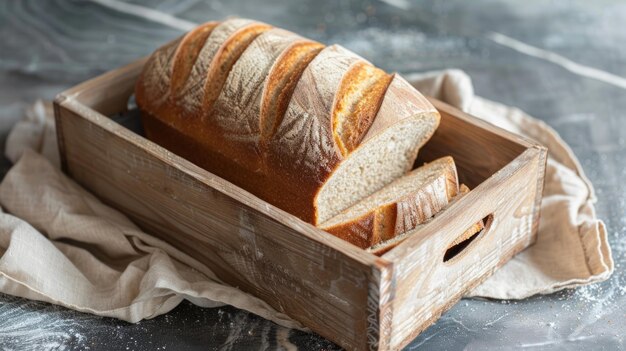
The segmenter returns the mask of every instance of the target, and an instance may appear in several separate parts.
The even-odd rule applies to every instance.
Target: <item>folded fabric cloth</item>
[[[0,204],[7,213],[0,212],[0,292],[53,303],[78,310],[134,322],[165,313],[173,308],[185,298],[200,306],[215,306],[229,304],[264,317],[284,326],[297,328],[301,326],[262,301],[222,282],[205,266],[166,243],[143,232],[122,214],[106,206],[59,171],[53,120],[48,104],[37,102],[24,120],[17,124],[7,140],[6,154],[15,164],[0,185]],[[518,110],[475,97],[469,77],[458,69],[410,76],[411,80],[423,93],[434,96],[499,126],[538,140],[550,149],[541,219],[537,243],[514,258],[468,295],[502,299],[519,298],[605,280],[613,272],[613,263],[603,223],[595,217],[593,189],[571,151],[551,128]]]
[[[609,278],[615,268],[604,223],[596,217],[594,205],[596,200],[592,184],[587,178],[578,160],[569,147],[551,127],[517,109],[474,96],[471,80],[464,72],[457,70],[408,75],[409,81],[424,94],[433,96],[504,129],[532,138],[548,148],[548,156],[537,242],[498,270],[486,281],[467,295],[499,299],[521,299],[537,294],[547,294],[567,288],[603,281]]]

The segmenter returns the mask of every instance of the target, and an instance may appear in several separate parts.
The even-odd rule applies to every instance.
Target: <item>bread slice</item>
[[[409,237],[418,231],[419,225],[412,230],[405,232],[385,241],[383,241],[366,249],[366,251],[370,252],[378,256],[381,256],[397,246]],[[485,224],[481,220],[469,228],[450,245],[453,246],[470,238],[477,233],[478,233],[483,229]],[[425,224],[433,220],[436,216],[444,211],[459,200],[471,190],[466,185],[461,184],[459,188],[459,192],[447,205],[431,218],[430,218],[419,224]]]
[[[459,187],[456,169],[453,159],[448,156],[436,160],[414,170],[381,189],[327,221],[321,224],[320,228],[353,244],[362,248],[366,248],[374,245],[381,241],[389,240],[399,234],[409,231],[441,210],[458,192]]]
[[[432,135],[439,124],[440,116],[433,106],[407,82],[400,75],[394,74],[375,118],[359,145],[332,173],[318,191],[315,198],[316,223],[322,223],[367,196],[405,174],[412,168],[419,149]]]

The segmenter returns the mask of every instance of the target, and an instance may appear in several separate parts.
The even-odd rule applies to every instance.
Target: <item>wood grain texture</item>
[[[265,10],[258,12],[246,2],[191,1],[178,4],[137,0],[133,4],[151,7],[186,20],[220,19],[235,13],[250,16],[328,42],[341,42],[385,69],[406,72],[438,70],[454,67],[464,70],[472,79],[476,93],[491,100],[517,107],[553,127],[570,146],[596,189],[598,201],[595,205],[598,217],[605,221],[614,257],[622,268],[626,263],[625,227],[626,199],[622,181],[626,175],[626,117],[626,90],[574,74],[562,67],[499,45],[485,38],[484,33],[496,31],[534,46],[550,50],[585,65],[626,77],[626,34],[621,25],[626,17],[624,2],[612,0],[598,7],[594,2],[576,0],[567,4],[539,2],[480,1],[410,2],[409,10],[394,7],[382,1],[373,2],[364,24],[354,13],[354,7],[332,0],[322,0],[304,11],[301,3],[287,0],[264,1]],[[22,0],[1,3],[0,16],[5,39],[0,42],[2,65],[0,69],[0,118],[5,138],[12,125],[37,98],[49,96],[148,54],[163,43],[183,33],[152,21],[113,10],[94,2]],[[626,277],[626,269],[617,269],[607,283],[569,290],[520,303],[478,300],[463,300],[411,343],[408,350],[460,349],[475,346],[477,340],[489,340],[493,349],[549,342],[556,348],[578,347],[615,349],[626,348],[626,339],[611,335],[626,335],[626,324],[613,323],[626,315],[626,294],[621,293]],[[276,325],[232,308],[203,308],[186,303],[166,315],[132,325],[45,304],[5,296],[0,298],[3,309],[3,347],[10,349],[42,349],[33,340],[41,340],[44,345],[54,344],[50,332],[65,333],[70,338],[56,344],[59,348],[105,350],[129,348],[133,350],[176,349],[183,344],[190,350],[263,348],[267,339],[270,350],[274,348]],[[288,339],[301,350],[339,350],[317,334],[292,330]],[[571,341],[561,337],[564,330],[578,330],[581,336],[593,335],[597,337]],[[29,320],[36,328],[17,328],[16,321]],[[13,165],[4,159],[1,168],[6,172]],[[598,322],[590,323],[598,314],[602,316]],[[73,328],[81,337],[67,332]]]
[[[436,318],[462,296],[458,289],[463,285],[472,286],[476,285],[512,256],[534,242],[536,231],[533,224],[534,217],[539,209],[535,204],[536,177],[540,168],[541,155],[546,150],[537,147],[528,149],[502,170],[495,174],[434,219],[421,227],[403,243],[382,257],[397,263],[393,267],[397,284],[395,288],[393,333],[391,344],[397,347],[403,346],[415,337],[420,330],[416,325],[424,325],[430,318]],[[443,262],[443,255],[450,246],[457,241],[457,237],[487,215],[493,215],[493,220],[468,247],[450,261]]]
[[[64,170],[77,181],[107,203],[125,213],[143,229],[167,241],[210,267],[220,279],[258,296],[278,310],[287,313],[318,333],[348,349],[359,350],[371,349],[397,350],[429,325],[468,290],[490,275],[494,270],[534,240],[539,209],[537,196],[541,191],[546,150],[522,140],[519,144],[507,134],[445,105],[445,119],[458,119],[477,131],[466,134],[459,144],[476,145],[489,138],[497,145],[504,144],[502,160],[518,149],[520,153],[468,194],[430,222],[417,228],[409,238],[381,257],[357,248],[302,221],[117,124],[101,113],[123,111],[144,62],[140,61],[82,84],[60,95],[54,103]],[[469,246],[455,257],[444,263],[443,254],[466,230],[489,213],[494,219]]]
[[[450,106],[430,98],[431,103],[437,108],[441,116],[441,123],[430,140],[421,150],[416,164],[444,156],[452,156],[455,160],[459,172],[459,181],[473,189],[499,170],[512,161],[527,148],[537,144],[529,140],[496,127],[487,122],[477,119]],[[490,134],[483,133],[485,129],[490,130]]]

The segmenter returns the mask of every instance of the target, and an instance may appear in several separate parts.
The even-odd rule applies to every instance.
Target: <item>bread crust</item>
[[[271,29],[258,36],[241,55],[231,70],[220,94],[216,100],[210,113],[204,115],[203,124],[212,126],[211,133],[207,133],[205,137],[210,137],[217,149],[222,145],[229,145],[222,148],[223,154],[239,164],[250,168],[260,173],[264,171],[263,166],[265,156],[261,152],[260,144],[261,140],[261,113],[263,98],[268,87],[268,82],[275,80],[277,71],[271,71],[274,66],[292,46],[310,41],[290,32],[280,29]]]
[[[275,198],[280,207],[308,222],[317,224],[315,208],[312,203],[317,193],[333,171],[340,164],[344,157],[335,143],[332,128],[332,117],[338,90],[345,76],[352,66],[365,60],[338,45],[325,47],[306,68],[296,86],[282,121],[268,143],[268,165],[277,176],[276,181],[282,183],[283,189]]]
[[[181,37],[173,41],[158,48],[148,59],[138,79],[135,89],[135,96],[137,103],[142,109],[149,112],[154,111],[158,111],[169,99],[172,71],[172,61],[176,51],[183,37]],[[171,119],[167,116],[162,116],[163,119]]]
[[[399,75],[394,73],[392,79],[387,88],[382,102],[374,120],[364,137],[362,139],[362,143],[366,142],[397,122],[402,119],[417,116],[422,116],[426,122],[432,120],[434,126],[429,134],[425,135],[420,142],[418,149],[430,138],[438,126],[440,121],[440,116],[438,112],[430,102],[404,79]]]
[[[171,79],[169,96],[183,96],[182,88],[188,81],[199,55],[211,33],[219,24],[219,22],[209,22],[199,26],[185,35],[179,44],[175,52],[173,60],[171,64]]]
[[[333,133],[335,142],[344,157],[357,148],[372,124],[379,110],[388,87],[394,77],[366,62],[360,62],[351,67],[343,81],[337,93],[338,98],[335,104],[332,119]],[[366,84],[353,84],[360,81],[366,81]]]
[[[261,135],[262,142],[266,146],[270,139],[276,132],[283,119],[296,86],[304,70],[325,46],[319,43],[311,41],[304,41],[295,43],[282,53],[273,66],[270,73],[271,79],[267,80],[263,94],[261,111],[260,113]]]

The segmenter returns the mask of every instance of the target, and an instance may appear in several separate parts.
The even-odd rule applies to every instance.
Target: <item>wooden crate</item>
[[[441,125],[432,139],[421,151],[420,162],[449,154],[456,159],[460,181],[475,189],[419,228],[402,244],[380,257],[353,246],[263,201],[244,190],[204,170],[116,123],[108,117],[125,109],[145,59],[129,65],[88,81],[60,94],[55,101],[55,114],[64,171],[106,203],[126,214],[145,231],[163,239],[207,265],[225,282],[259,297],[278,310],[284,312],[321,335],[348,349],[398,349],[407,344],[461,298],[466,291],[480,283],[517,253],[533,243],[537,230],[547,150],[538,144],[500,129],[436,100],[431,100],[442,115]],[[457,237],[474,223],[483,218],[488,218],[485,229],[453,258],[443,257]]]

